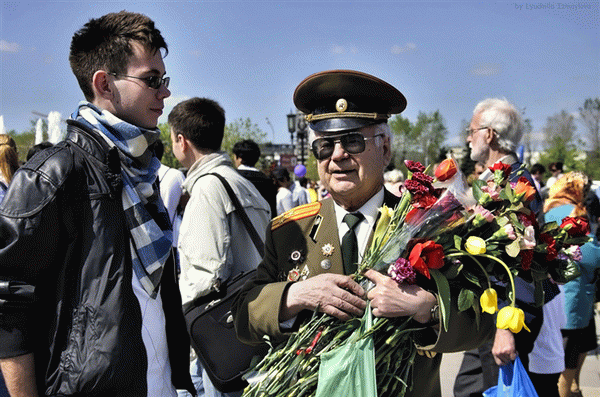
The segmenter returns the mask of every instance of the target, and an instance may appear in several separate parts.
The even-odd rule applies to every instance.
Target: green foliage
[[[17,146],[18,154],[20,162],[25,162],[27,153],[31,147],[35,144],[35,132],[26,132],[18,134],[13,130],[7,132],[14,140]]]
[[[261,130],[257,124],[252,122],[250,118],[243,119],[242,117],[226,125],[223,141],[220,149],[227,152],[232,156],[232,148],[236,142],[246,139],[250,139],[259,144],[264,142],[267,136],[267,134]]]
[[[422,112],[419,113],[416,123],[412,124],[407,118],[397,115],[390,120],[389,124],[394,137],[393,152],[393,163],[395,168],[400,168],[405,159],[419,161],[426,165],[430,164],[437,161],[443,143],[447,132],[443,122],[443,118],[438,110],[429,114]]]
[[[182,167],[182,166],[173,153],[172,147],[172,143],[169,124],[165,123],[157,125],[161,132],[160,138],[163,143],[164,147],[164,153],[161,162],[165,165],[172,168],[178,169]]]

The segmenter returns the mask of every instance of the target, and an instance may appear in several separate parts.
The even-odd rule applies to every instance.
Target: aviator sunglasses
[[[335,148],[335,144],[339,142],[345,151],[351,154],[357,154],[362,153],[365,149],[367,140],[370,140],[380,136],[384,136],[384,134],[378,134],[371,137],[365,137],[361,134],[356,132],[349,133],[319,138],[315,139],[312,144],[312,150],[317,160],[323,160],[329,158],[333,153]]]
[[[139,77],[119,74],[112,72],[107,74],[117,77],[127,77],[136,79],[144,81],[148,87],[154,89],[159,89],[163,83],[167,89],[170,81],[170,77],[166,77],[162,78],[158,76],[151,76],[143,78]]]

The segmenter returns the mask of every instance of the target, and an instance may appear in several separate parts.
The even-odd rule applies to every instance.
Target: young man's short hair
[[[126,11],[121,11],[117,13],[110,13],[96,19],[92,19],[73,35],[69,58],[72,70],[76,77],[86,99],[91,102],[94,98],[94,93],[92,87],[92,79],[95,72],[99,70],[104,70],[110,73],[122,74],[126,72],[129,60],[133,53],[132,42],[140,43],[146,48],[152,51],[158,51],[164,48],[164,56],[168,53],[167,45],[159,30],[155,26],[153,21],[145,15]]]
[[[541,174],[545,173],[546,169],[545,168],[542,164],[538,163],[534,163],[530,170],[530,174],[534,175],[535,174],[541,173]]]
[[[176,134],[181,134],[193,144],[198,149],[217,151],[220,149],[224,134],[225,120],[225,112],[221,106],[215,101],[207,98],[200,98],[196,97],[191,99],[181,102],[175,106],[168,116],[168,122],[170,126]]]
[[[233,147],[232,151],[237,157],[241,159],[241,164],[248,166],[254,166],[258,162],[261,153],[258,144],[252,140],[247,139],[236,143]]]

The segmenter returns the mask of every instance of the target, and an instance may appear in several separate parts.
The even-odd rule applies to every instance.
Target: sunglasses
[[[317,160],[324,160],[332,156],[335,148],[335,144],[339,142],[345,151],[351,154],[357,154],[362,153],[365,149],[367,140],[370,140],[380,136],[384,136],[384,134],[378,134],[372,137],[365,137],[361,134],[356,132],[352,132],[344,134],[320,138],[315,139],[312,144],[312,150],[314,155]]]
[[[170,77],[166,77],[162,78],[158,76],[151,76],[143,78],[139,77],[119,74],[112,72],[107,74],[117,77],[125,77],[132,78],[144,81],[148,87],[154,89],[159,89],[163,83],[165,87],[168,88],[170,81]]]

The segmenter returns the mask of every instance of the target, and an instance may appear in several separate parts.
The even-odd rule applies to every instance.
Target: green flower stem
[[[511,283],[512,295],[512,300],[510,306],[515,307],[515,303],[516,295],[514,279],[512,274],[510,270],[506,264],[501,260],[497,258],[487,254],[483,254],[479,256],[481,256],[486,258],[491,259],[497,262],[504,267],[509,277],[510,283]]]
[[[491,282],[489,276],[487,272],[481,263],[471,254],[465,251],[459,251],[457,252],[448,254],[444,257],[449,258],[464,256],[468,256],[469,257],[480,267],[484,274],[486,278],[488,285],[489,288],[492,288]]]

